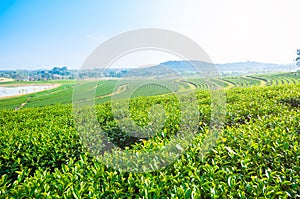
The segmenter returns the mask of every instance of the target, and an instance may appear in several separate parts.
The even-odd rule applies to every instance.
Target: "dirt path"
[[[261,78],[257,77],[249,76],[244,76],[247,78],[256,80],[260,81],[260,85],[258,85],[262,87],[267,85],[267,81]]]
[[[74,86],[69,86],[71,87],[66,87],[66,88],[54,91],[53,91],[46,95],[49,95],[57,93],[64,91],[68,89],[71,89],[69,88]]]
[[[30,96],[27,100],[18,107],[15,108],[16,111],[21,109],[30,101],[31,97]]]
[[[224,82],[228,84],[229,85],[223,88],[226,89],[230,89],[236,86],[231,82],[227,80],[221,79],[219,79],[219,80]]]
[[[127,90],[128,85],[126,84],[124,85],[122,85],[118,87],[116,91],[109,94],[96,97],[95,99],[99,99],[103,98],[108,97],[119,94]]]
[[[189,89],[183,90],[180,91],[189,91],[193,90],[197,88],[197,85],[191,82],[184,80],[177,80],[177,82],[180,82],[188,85],[189,87]]]
[[[0,78],[0,82],[11,82],[15,80],[11,78]]]
[[[111,97],[111,96],[119,94],[127,90],[128,84],[124,84],[126,85],[122,85],[117,88],[117,90],[109,94],[105,95],[98,96],[93,99],[101,99],[107,97]],[[80,99],[82,100],[78,100],[81,101],[87,101],[92,99]]]
[[[33,84],[32,82],[32,84],[28,83],[20,84],[22,83],[12,83],[8,84],[0,84],[1,87],[15,87],[30,86],[51,86],[51,88],[52,90],[52,87],[56,87],[62,85],[60,84],[53,84],[55,83],[51,84],[47,83],[43,84],[42,82],[42,84],[38,84],[37,82],[37,84]]]

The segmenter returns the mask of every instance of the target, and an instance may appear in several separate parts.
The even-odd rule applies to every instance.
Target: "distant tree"
[[[298,49],[297,52],[297,59],[296,57],[297,66],[300,66],[300,49]]]

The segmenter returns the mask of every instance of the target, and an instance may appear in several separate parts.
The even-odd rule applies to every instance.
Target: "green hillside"
[[[194,91],[199,112],[199,126],[194,138],[188,145],[187,149],[170,165],[151,172],[142,173],[130,172],[121,172],[117,169],[106,166],[88,150],[80,138],[72,112],[72,93],[75,83],[68,82],[55,89],[19,97],[0,100],[0,140],[1,144],[0,157],[0,198],[91,198],[295,198],[300,197],[300,146],[300,123],[300,90],[299,75],[287,73],[272,75],[224,78],[211,80],[189,79],[185,81],[169,82],[178,93]],[[103,132],[108,137],[108,141],[128,152],[148,152],[161,149],[166,145],[180,132],[180,112],[177,95],[169,94],[168,88],[152,84],[136,91],[135,96],[129,102],[131,118],[141,126],[148,124],[151,119],[148,113],[152,105],[157,104],[166,110],[166,121],[161,130],[151,137],[143,139],[135,139],[124,132],[117,124],[112,111],[111,97],[130,89],[130,85],[123,84],[122,89],[115,88],[117,81],[99,81],[95,96],[98,103],[95,107],[97,118]],[[220,131],[215,145],[207,152],[203,149],[205,138],[208,134],[212,110],[209,89],[217,86],[224,86],[226,94],[226,107],[220,107],[226,111],[224,126]],[[30,101],[20,110],[12,110],[30,97]],[[83,85],[82,90],[88,92],[88,84]],[[188,99],[182,103],[184,107],[190,105]]]

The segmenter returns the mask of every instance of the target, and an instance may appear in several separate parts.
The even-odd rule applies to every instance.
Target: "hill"
[[[279,72],[286,72],[295,71],[299,68],[294,64],[278,64],[254,62],[240,62],[221,64],[216,64],[199,61],[168,61],[159,64],[141,68],[142,67],[134,68],[108,68],[104,70],[99,68],[87,70],[70,70],[66,67],[59,68],[58,66],[50,70],[43,69],[35,70],[0,70],[0,78],[11,78],[20,81],[54,80],[69,79],[74,79],[78,77],[82,79],[98,78],[103,77],[115,78],[126,77],[149,77],[176,76],[180,75],[187,76],[193,76],[197,71],[202,72],[206,71],[213,72],[217,72],[223,76],[230,76],[250,74],[261,74]]]
[[[221,75],[248,74],[268,73],[275,72],[283,72],[296,71],[298,67],[294,64],[275,64],[271,63],[251,62],[233,62],[235,63],[216,64],[214,65],[218,71]],[[213,65],[213,64],[200,61],[170,61],[162,63],[160,65],[169,67],[173,69],[179,71],[177,72],[187,73],[195,71],[194,66],[197,68],[201,69],[214,66]]]

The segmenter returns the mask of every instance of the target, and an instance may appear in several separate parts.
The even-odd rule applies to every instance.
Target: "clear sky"
[[[26,69],[49,68],[56,66],[67,66],[71,68],[79,68],[90,53],[102,42],[111,37],[122,32],[145,27],[169,29],[186,35],[203,47],[215,63],[224,63],[242,61],[255,61],[275,63],[292,63],[295,58],[296,49],[300,47],[300,31],[299,18],[300,0],[294,0],[166,0],[114,0],[108,1],[96,0],[0,0],[0,69]],[[116,62],[123,66],[128,66],[138,64],[153,64],[177,58],[171,56],[145,53]]]

